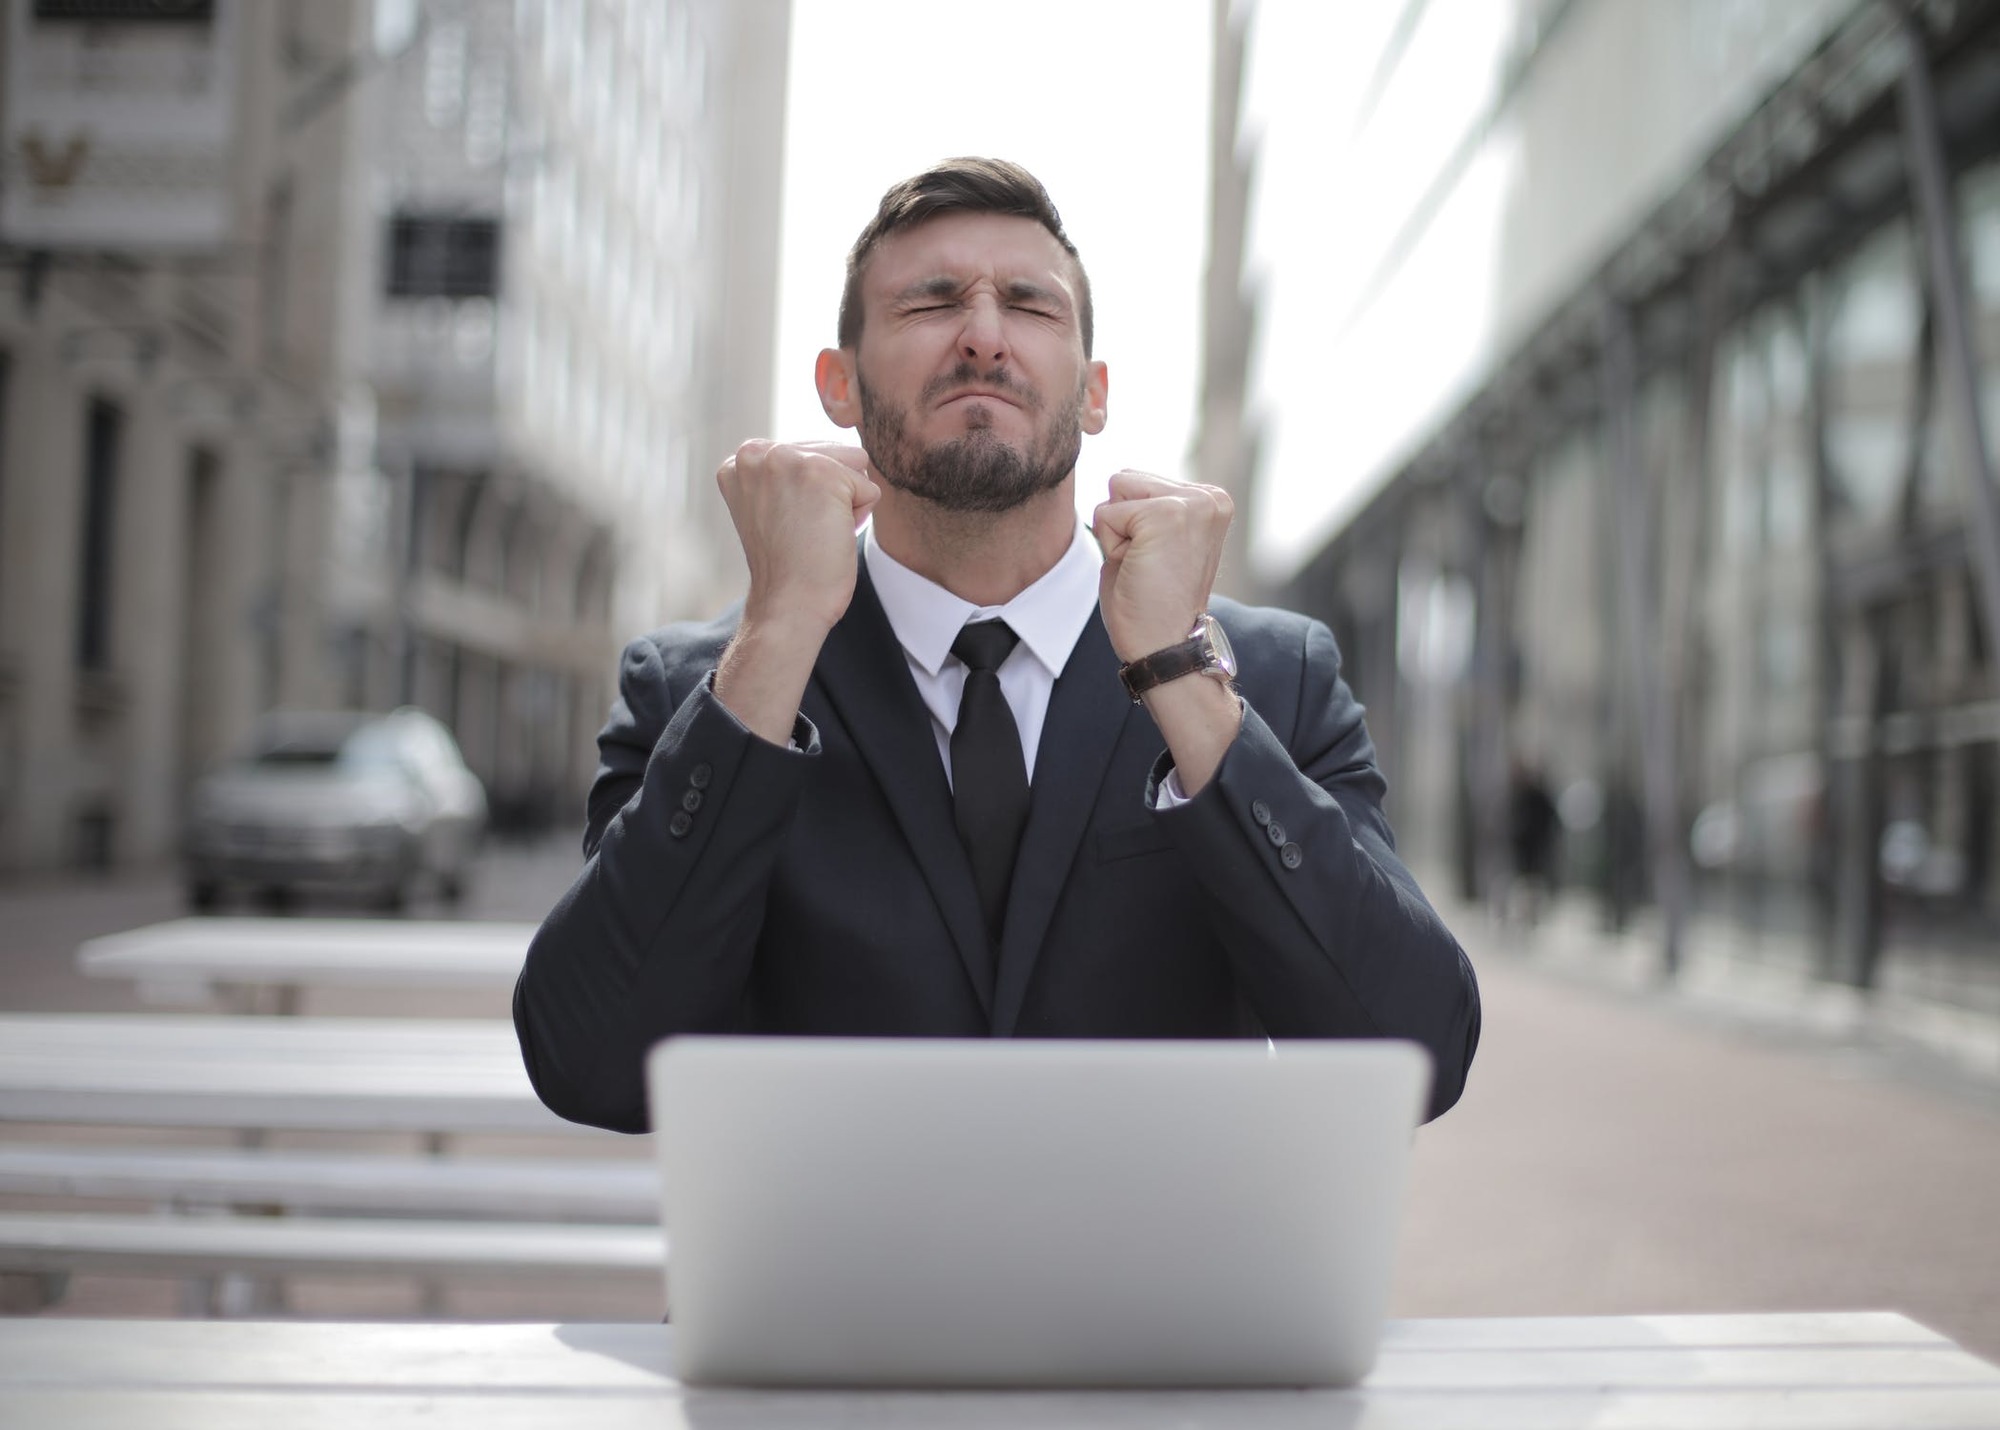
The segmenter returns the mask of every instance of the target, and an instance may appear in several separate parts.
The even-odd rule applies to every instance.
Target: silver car
[[[408,708],[385,714],[277,712],[260,721],[244,755],[203,779],[193,799],[183,851],[188,901],[198,909],[213,908],[230,887],[251,889],[278,900],[297,894],[333,894],[365,898],[383,908],[400,909],[419,882],[432,881],[445,899],[455,902],[463,895],[487,823],[486,795],[446,728],[431,716]]]

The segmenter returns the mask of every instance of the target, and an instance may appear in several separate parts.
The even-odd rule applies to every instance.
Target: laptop
[[[1372,1369],[1384,1319],[1410,1144],[1429,1090],[1430,1060],[1418,1045],[1394,1041],[1063,1041],[681,1037],[655,1047],[647,1082],[660,1161],[675,1372],[687,1384],[952,1387],[1315,1386],[1351,1384]]]

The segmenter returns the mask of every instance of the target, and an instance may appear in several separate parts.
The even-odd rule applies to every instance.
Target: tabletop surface
[[[648,1427],[1064,1426],[1069,1427],[1339,1427],[1344,1430],[1747,1426],[1814,1430],[2000,1426],[2000,1370],[1905,1317],[1887,1311],[1756,1315],[1420,1320],[1390,1322],[1376,1371],[1358,1388],[1334,1391],[760,1391],[682,1387],[672,1376],[670,1329],[644,1324],[420,1324],[22,1319],[0,1322],[0,1423],[82,1427],[425,1426],[589,1425],[594,1430]]]
[[[585,1132],[543,1108],[527,1079],[513,1028],[506,1021],[135,1015],[0,1014],[0,1120],[390,1131]]]
[[[89,976],[134,979],[144,983],[337,984],[367,986],[508,986],[518,976],[536,925],[531,923],[424,920],[208,917],[178,919],[92,939],[78,947],[77,967]]]

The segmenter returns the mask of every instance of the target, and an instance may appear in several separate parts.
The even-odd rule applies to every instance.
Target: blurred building
[[[1595,889],[1611,922],[1650,906],[1672,965],[1689,918],[1703,912],[1810,952],[1822,976],[2000,1008],[2000,511],[1993,466],[2000,407],[2000,7],[1968,0],[1699,0],[1648,6],[1616,0],[1412,0],[1365,17],[1261,0],[1217,7],[1236,44],[1240,115],[1218,103],[1219,151],[1245,183],[1217,215],[1218,248],[1239,241],[1244,260],[1210,341],[1251,329],[1241,360],[1211,374],[1205,420],[1235,434],[1212,459],[1250,469],[1251,584],[1332,622],[1390,769],[1399,830],[1420,860],[1456,869],[1465,894],[1491,894],[1508,881],[1510,805],[1531,773],[1560,799],[1571,876]],[[1337,104],[1312,70],[1349,61]]]
[[[384,559],[346,562],[331,617],[346,641],[340,675],[348,704],[417,703],[446,719],[491,790],[497,815],[533,822],[574,815],[591,771],[619,641],[672,617],[714,613],[740,590],[736,545],[710,475],[725,453],[768,425],[788,18],[786,0],[522,4],[512,0],[426,0],[390,18],[415,30],[405,61],[385,69],[370,100],[351,109],[364,164],[359,322],[365,325],[360,450],[373,455],[344,482],[336,526],[367,533],[346,546]]]
[[[11,0],[5,7],[4,134],[0,134],[0,412],[0,869],[102,864],[171,848],[187,783],[264,707],[317,698],[319,672],[306,515],[332,457],[329,396],[339,385],[337,262],[321,236],[339,221],[345,138],[334,126],[301,122],[293,104],[327,59],[342,57],[358,11],[340,0],[314,7]]]
[[[7,0],[0,240],[0,870],[152,860],[171,852],[191,779],[236,745],[257,712],[278,706],[425,707],[452,726],[503,821],[572,817],[579,809],[622,638],[671,617],[713,612],[739,590],[728,524],[707,474],[736,441],[767,428],[789,0],[317,0],[310,5],[218,0]]]

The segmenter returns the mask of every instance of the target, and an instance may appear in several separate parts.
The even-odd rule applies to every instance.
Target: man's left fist
[[[1233,512],[1233,499],[1222,489],[1124,469],[1110,478],[1109,499],[1095,508],[1092,531],[1105,556],[1100,581],[1100,607],[1112,648],[1124,663],[1186,640],[1199,615],[1207,608]]]

